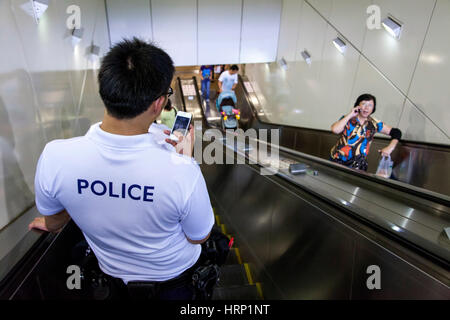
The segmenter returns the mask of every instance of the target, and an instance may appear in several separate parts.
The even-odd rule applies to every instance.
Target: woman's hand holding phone
[[[355,106],[357,107],[354,107],[350,113],[347,115],[351,117],[350,118],[356,117],[359,114],[360,110],[360,106]]]

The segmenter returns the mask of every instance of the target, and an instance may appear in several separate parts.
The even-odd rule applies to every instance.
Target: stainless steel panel
[[[238,242],[244,244],[240,250],[243,257],[247,258],[254,266],[252,270],[255,274],[255,281],[259,281],[261,276],[264,265],[266,265],[269,258],[269,248],[271,225],[271,218],[275,200],[274,195],[270,192],[266,181],[262,180],[244,165],[237,165],[233,168],[228,168],[236,173],[233,175],[234,181],[236,199],[228,211],[227,218],[231,227],[239,235]],[[226,193],[223,197],[227,199]]]
[[[366,239],[361,237],[357,243],[357,249],[355,257],[355,261],[354,278],[352,288],[352,298],[356,299],[450,299],[450,292],[449,287],[437,281],[423,272],[387,250]],[[369,290],[366,283],[369,276],[366,269],[371,265],[377,265],[380,269],[381,289],[375,289]]]
[[[326,211],[327,206],[318,203],[310,196],[291,189],[283,182],[260,175],[258,171],[246,165],[225,166],[221,165],[211,165],[202,167],[211,195],[221,203],[221,212],[236,232],[235,236],[245,260],[255,266],[258,281],[262,282],[265,297],[271,299],[388,299],[393,298],[450,299],[450,291],[448,287],[449,273],[441,270],[447,285],[424,271],[434,267],[428,262],[427,268],[423,267],[408,249],[393,244],[382,235],[366,227],[356,228],[359,222],[353,222],[351,226],[334,213]],[[382,290],[372,291],[367,288],[366,281],[369,276],[366,272],[368,265],[377,265],[381,267]]]
[[[217,200],[217,204],[221,206],[220,210],[227,213],[233,204],[237,199],[234,190],[233,171],[228,169],[231,166],[223,165],[219,166],[202,164],[202,169],[211,195]]]
[[[275,209],[273,214],[270,247],[270,262],[267,268],[272,279],[283,292],[284,298],[291,299],[349,299],[354,250],[354,244],[353,235],[344,227],[306,201],[273,184],[270,187],[273,198],[277,199],[274,205]]]

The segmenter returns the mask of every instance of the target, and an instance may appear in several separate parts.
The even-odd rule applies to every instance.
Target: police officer
[[[129,288],[158,287],[151,292],[165,299],[192,299],[193,291],[185,279],[189,279],[189,272],[198,262],[201,252],[201,244],[207,240],[214,222],[214,218],[205,182],[199,167],[191,156],[186,156],[186,147],[182,148],[184,154],[176,153],[181,148],[164,148],[148,130],[163,109],[171,92],[170,84],[174,73],[173,61],[163,50],[137,39],[123,41],[115,45],[103,59],[98,77],[100,94],[106,108],[103,121],[92,125],[85,136],[53,141],[46,145],[40,157],[37,167],[35,181],[36,205],[43,217],[36,218],[29,227],[57,233],[71,218],[83,232],[87,242],[97,257],[100,269]],[[176,147],[174,141],[166,141]],[[193,137],[192,126],[189,137]]]

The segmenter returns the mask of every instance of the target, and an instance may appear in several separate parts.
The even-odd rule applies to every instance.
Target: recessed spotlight
[[[79,28],[81,29],[73,29],[72,34],[71,32],[71,37],[73,46],[76,46],[82,39],[83,33],[84,33],[83,29]]]
[[[382,24],[385,29],[390,35],[396,39],[399,39],[401,34],[402,26],[402,25],[390,17],[389,17],[382,21]]]
[[[100,51],[100,47],[93,44],[92,45],[88,47],[86,51],[87,55],[87,57],[90,61],[95,62],[99,57]]]
[[[281,58],[278,62],[280,66],[282,69],[287,70],[288,66],[287,63],[284,58]]]
[[[311,57],[309,53],[305,50],[301,52],[301,54],[303,58],[307,64],[311,64]]]
[[[338,37],[333,40],[333,43],[338,50],[339,51],[343,54],[345,53],[347,47],[345,42]]]

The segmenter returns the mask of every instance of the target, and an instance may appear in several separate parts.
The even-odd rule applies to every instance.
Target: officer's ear
[[[165,95],[163,95],[153,102],[151,108],[155,109],[154,110],[154,113],[159,115],[164,107],[167,101],[167,99]]]

